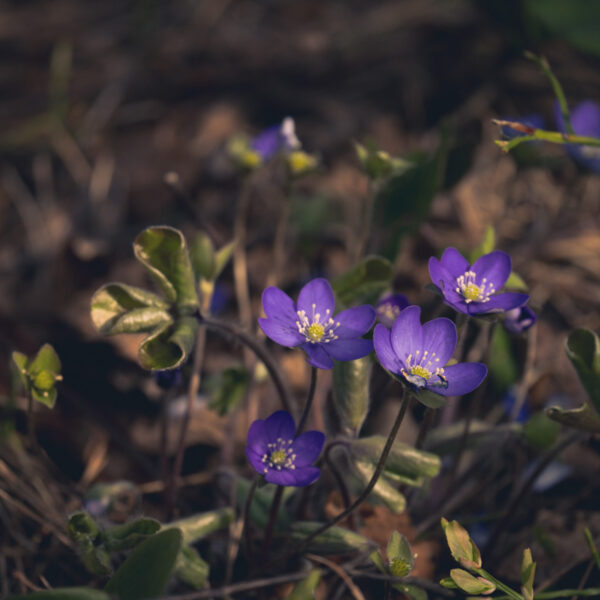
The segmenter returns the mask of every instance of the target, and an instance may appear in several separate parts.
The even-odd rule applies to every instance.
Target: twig
[[[268,560],[269,553],[274,529],[277,517],[283,496],[284,486],[278,485],[271,505],[266,528],[264,542],[264,551],[265,559]]]
[[[194,403],[197,397],[201,379],[201,370],[204,357],[204,352],[206,336],[206,328],[201,324],[196,335],[195,349],[192,370],[190,377],[188,389],[186,410],[183,417],[180,430],[177,449],[166,498],[166,510],[167,522],[172,520],[177,497],[178,483],[181,471],[185,449],[185,438],[186,438]]]
[[[361,591],[354,583],[346,571],[339,565],[323,557],[312,554],[307,554],[307,559],[322,564],[326,566],[340,577],[356,600],[365,600],[365,598]]]

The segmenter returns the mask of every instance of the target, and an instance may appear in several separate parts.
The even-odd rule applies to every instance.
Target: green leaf
[[[185,238],[179,230],[165,226],[159,226],[146,229],[137,236],[134,242],[134,252],[136,257],[147,269],[159,285],[168,300],[183,309],[193,312],[197,308],[198,304],[194,274]]]
[[[49,390],[38,390],[35,388],[31,388],[31,393],[34,400],[46,406],[50,409],[54,407],[56,401],[57,395],[57,391],[53,388]]]
[[[49,344],[44,344],[40,349],[34,359],[30,363],[27,370],[33,378],[42,371],[46,371],[54,375],[60,374],[61,368],[61,363],[59,358],[53,347]]]
[[[222,247],[216,252],[215,256],[213,276],[213,280],[217,279],[225,268],[230,260],[233,254],[236,244],[235,240]]]
[[[507,289],[511,289],[517,291],[521,291],[526,292],[528,289],[528,285],[517,273],[513,271],[510,275],[504,286]]]
[[[369,556],[369,558],[380,572],[387,575],[387,568],[379,550],[374,550]]]
[[[381,150],[373,143],[369,143],[364,145],[354,142],[355,149],[362,167],[367,175],[372,179],[383,179],[395,174],[400,174],[411,168],[414,164],[409,161],[399,158],[390,156],[387,152]]]
[[[20,381],[25,388],[29,388],[29,382],[27,374],[27,368],[29,360],[26,355],[15,350],[12,354],[12,358],[15,369],[19,376]]]
[[[190,246],[190,257],[195,275],[198,280],[203,279],[210,281],[214,280],[215,262],[215,250],[211,238],[205,232],[201,232],[194,237]]]
[[[495,231],[493,225],[488,225],[484,234],[483,240],[480,245],[473,250],[470,255],[470,263],[472,264],[480,257],[491,252],[495,249]]]
[[[461,569],[452,569],[450,572],[450,576],[460,589],[470,594],[490,594],[494,592],[496,588],[493,583],[481,577],[476,577]]]
[[[555,420],[551,420],[544,412],[537,412],[523,425],[523,432],[526,439],[532,446],[540,450],[545,450],[551,447],[556,440],[560,432],[560,426]]]
[[[192,544],[216,531],[227,528],[234,520],[234,512],[231,507],[224,508],[197,514],[173,522],[164,527],[169,528],[175,527],[180,530],[183,536],[183,544]]]
[[[441,522],[449,548],[454,559],[467,569],[480,568],[482,563],[480,553],[477,547],[470,537],[467,531],[456,521],[449,522],[442,517]]]
[[[536,563],[533,562],[531,550],[528,548],[524,550],[521,568],[521,581],[522,585],[521,589],[524,599],[525,600],[533,600],[534,595],[533,591],[533,587],[535,576]]]
[[[100,537],[107,550],[112,552],[116,551],[120,551],[133,548],[139,543],[151,535],[155,534],[161,527],[161,524],[156,520],[148,518],[141,518],[122,525],[109,528],[102,532]]]
[[[184,546],[178,556],[175,569],[175,574],[178,579],[196,589],[201,589],[205,587],[210,573],[210,568],[207,562],[203,560],[195,548],[188,546]]]
[[[122,600],[141,600],[160,596],[166,588],[175,567],[176,561],[182,546],[183,537],[179,529],[170,529],[160,532],[150,537],[136,547],[106,585],[105,590],[110,593],[116,595]]]
[[[244,397],[251,378],[249,371],[243,367],[231,367],[212,376],[207,383],[207,387],[210,391],[210,402],[209,407],[222,416],[227,415],[239,405]]]
[[[549,418],[562,424],[575,429],[592,433],[600,433],[600,415],[587,403],[575,409],[566,410],[558,406],[552,406],[546,409],[546,414]]]
[[[290,594],[286,596],[286,600],[314,600],[317,586],[319,585],[321,575],[319,569],[314,569],[309,573],[307,577],[296,584]]]
[[[333,369],[333,391],[334,405],[342,426],[349,433],[358,435],[369,410],[369,388],[372,363],[370,356],[354,360],[342,362],[337,361]]]
[[[399,591],[406,595],[414,600],[427,600],[428,597],[426,591],[419,587],[414,585],[399,583],[392,586],[394,589]]]
[[[425,389],[414,394],[415,398],[424,405],[429,408],[436,409],[441,407],[445,405],[446,401],[445,397]]]
[[[312,553],[321,554],[344,554],[359,551],[363,551],[373,544],[371,541],[359,534],[343,528],[334,526],[330,528],[315,538],[309,543],[307,551]],[[322,526],[323,524],[319,522],[300,521],[291,525],[291,536],[293,541],[300,542]]]
[[[332,282],[332,286],[337,299],[342,305],[347,306],[354,304],[372,304],[390,284],[393,273],[392,264],[385,258],[378,256],[368,256]]]
[[[95,326],[102,334],[109,335],[119,333],[133,333],[150,331],[173,320],[168,312],[169,303],[153,293],[135,287],[117,283],[112,283],[104,286],[97,291],[92,298],[91,305],[91,316]]]
[[[100,533],[100,529],[91,516],[86,511],[79,511],[69,516],[67,523],[67,527],[69,535],[74,541],[78,542],[84,539],[89,539],[90,541],[94,541]]]
[[[449,578],[444,578],[438,583],[444,587],[448,589],[459,589],[457,585],[452,578],[448,577]]]
[[[96,600],[110,600],[110,596],[105,592],[85,587],[72,587],[70,588],[56,588],[49,590],[45,590],[33,592],[26,594],[9,596],[6,600]]]
[[[170,327],[168,323],[160,327],[143,340],[138,351],[138,359],[143,368],[153,370],[175,369],[185,362],[193,347],[198,326],[197,320],[193,317],[182,317]]]
[[[441,462],[437,455],[417,449],[409,445],[398,442],[394,442],[384,468],[384,475],[396,481],[413,486],[421,486],[425,479],[437,476],[441,467]],[[380,457],[386,442],[386,438],[380,435],[376,435],[352,441],[349,445],[350,454],[353,460],[368,463],[374,469]]]
[[[496,386],[502,391],[506,390],[509,386],[516,382],[519,376],[519,371],[515,359],[509,334],[501,327],[494,327],[491,342],[491,357],[489,363],[489,370]]]
[[[590,330],[584,329],[579,329],[570,333],[566,343],[566,352],[577,372],[580,380],[597,412],[600,414],[600,340],[596,334]]]
[[[396,513],[400,513],[404,511],[406,507],[406,500],[403,494],[397,490],[394,484],[384,475],[380,476],[369,496],[371,502],[382,503]],[[357,492],[362,490],[367,485],[375,471],[375,467],[370,463],[359,461],[352,461],[352,468],[357,480],[356,483],[350,480],[350,484]]]
[[[393,531],[388,542],[386,553],[389,563],[390,573],[397,577],[404,577],[410,573],[414,565],[414,558],[406,538],[396,531]]]

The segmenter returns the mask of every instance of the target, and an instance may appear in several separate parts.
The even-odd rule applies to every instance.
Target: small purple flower
[[[502,293],[497,293],[505,284],[512,270],[512,261],[507,253],[497,250],[479,257],[472,266],[454,247],[449,247],[444,252],[440,261],[432,256],[429,261],[429,272],[433,282],[442,294],[446,303],[457,311],[468,315],[475,316],[502,312],[519,307],[526,303],[530,297],[526,294],[508,292]]]
[[[177,369],[153,371],[155,381],[160,388],[167,390],[177,386],[181,386],[183,379],[182,372],[181,368],[175,368]]]
[[[524,305],[507,311],[506,310],[504,317],[504,326],[509,333],[516,334],[522,333],[532,327],[537,322],[537,315],[529,306]]]
[[[264,130],[250,141],[250,147],[260,155],[263,161],[268,160],[281,151],[290,151],[298,149],[301,145],[295,133],[295,125],[294,120],[290,117],[286,117],[281,124],[272,126]]]
[[[388,328],[391,328],[400,311],[410,305],[410,303],[405,295],[401,294],[392,294],[384,297],[380,300],[375,307],[377,320]]]
[[[373,344],[371,340],[361,339],[362,335],[369,331],[375,319],[375,311],[371,306],[365,305],[344,310],[334,317],[335,300],[333,291],[328,281],[322,278],[317,278],[306,284],[301,290],[296,303],[279,288],[269,287],[262,294],[262,306],[267,318],[258,319],[259,324],[264,333],[272,340],[286,347],[301,346],[308,355],[308,361],[312,366],[323,369],[331,369],[334,365],[333,360],[348,361],[363,357],[372,352]]]
[[[578,135],[600,138],[600,105],[590,100],[586,100],[577,105],[570,113],[571,123],[574,132]],[[576,144],[566,144],[567,150],[574,160],[586,166],[591,170],[600,174],[600,147],[587,146]],[[558,129],[562,132],[566,132],[566,127],[560,107],[557,101],[554,107],[554,114]]]
[[[254,421],[249,429],[246,450],[246,455],[253,468],[264,477],[266,481],[277,485],[302,487],[311,484],[320,476],[320,469],[311,465],[315,462],[321,452],[325,439],[325,435],[318,431],[308,431],[296,437],[296,427],[292,417],[287,411],[277,411],[266,419]]]
[[[463,363],[446,366],[456,348],[457,334],[455,324],[447,318],[438,318],[421,325],[420,320],[420,306],[410,306],[401,311],[391,330],[380,324],[375,327],[373,340],[376,354],[382,366],[416,392],[427,390],[443,396],[458,396],[470,392],[480,385],[487,373],[487,367],[481,363]]]

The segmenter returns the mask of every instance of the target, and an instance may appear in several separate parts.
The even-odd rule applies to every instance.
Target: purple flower
[[[508,292],[502,293],[497,293],[505,284],[512,270],[512,263],[508,254],[497,250],[479,257],[472,266],[455,248],[451,247],[444,251],[441,260],[431,257],[429,261],[429,272],[433,282],[442,294],[446,303],[459,312],[473,316],[478,316],[493,313],[498,313],[522,306],[530,297],[526,294]]]
[[[445,318],[438,318],[421,325],[420,320],[420,306],[410,306],[401,311],[391,330],[380,324],[375,327],[373,340],[377,358],[386,370],[416,392],[427,390],[443,396],[456,396],[468,393],[480,385],[487,373],[486,365],[479,363],[463,363],[445,366],[454,352],[457,341],[456,327],[453,322]]]
[[[504,317],[504,326],[509,333],[516,334],[522,333],[532,327],[537,322],[537,315],[529,306],[524,305],[507,311],[506,310]]]
[[[296,437],[296,427],[292,417],[287,411],[277,411],[266,419],[254,421],[249,429],[246,450],[246,455],[253,468],[269,482],[279,485],[303,487],[313,482],[320,476],[320,469],[311,465],[315,462],[321,452],[325,439],[324,434],[318,431],[308,431]]]
[[[574,133],[578,135],[600,138],[600,106],[592,101],[588,100],[580,103],[570,112],[571,123]],[[600,147],[587,146],[576,144],[569,144],[565,146],[573,159],[586,166],[591,170],[600,174]],[[566,127],[560,107],[559,103],[555,101],[554,114],[558,129],[562,132],[566,132]]]
[[[308,355],[308,361],[312,366],[323,369],[331,369],[334,365],[333,360],[348,361],[363,357],[373,350],[373,341],[359,338],[369,331],[375,319],[375,311],[371,306],[365,305],[344,310],[334,318],[335,297],[329,282],[322,278],[317,278],[306,284],[301,290],[296,303],[279,288],[269,287],[262,294],[262,306],[267,318],[258,319],[259,324],[264,333],[272,340],[286,347],[301,346]]]
[[[401,294],[392,294],[384,297],[378,302],[375,308],[377,320],[388,328],[391,328],[400,311],[410,305],[410,303],[405,295]]]
[[[155,381],[160,388],[167,390],[177,386],[180,386],[183,380],[182,372],[181,368],[175,368],[177,369],[153,371]]]
[[[301,145],[295,133],[295,125],[294,120],[290,117],[286,117],[281,124],[272,126],[263,131],[251,140],[250,147],[258,153],[264,162],[268,160],[281,151],[290,151],[298,149]]]

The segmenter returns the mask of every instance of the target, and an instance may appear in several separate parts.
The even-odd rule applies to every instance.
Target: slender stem
[[[292,404],[290,394],[274,359],[262,344],[259,343],[256,339],[234,324],[224,321],[214,319],[197,314],[197,318],[207,327],[221,333],[225,332],[239,340],[243,344],[252,350],[255,355],[264,363],[270,375],[277,390],[284,409],[291,413],[292,411]]]
[[[271,505],[264,540],[264,547],[263,551],[266,559],[268,559],[269,552],[272,540],[273,533],[279,510],[283,496],[284,486],[278,485]]]
[[[300,419],[298,423],[296,434],[297,436],[301,434],[306,424],[314,398],[316,387],[316,383],[317,379],[318,369],[314,367],[311,367],[311,376],[307,400],[304,406]]]
[[[434,409],[427,407],[425,411],[418,435],[415,445],[415,449],[421,449],[424,445],[426,437],[432,425],[435,413]]]
[[[28,436],[31,447],[34,448],[37,446],[37,440],[35,432],[35,404],[33,398],[32,392],[28,389],[28,407],[27,424]]]
[[[201,379],[201,370],[203,361],[206,336],[206,328],[201,324],[196,335],[195,347],[193,363],[188,388],[186,410],[181,425],[179,436],[177,449],[173,466],[167,498],[166,507],[167,521],[172,520],[177,497],[178,482],[182,467],[185,450],[185,442],[193,408],[193,404],[197,397]]]
[[[339,488],[345,508],[346,509],[350,506],[351,500],[349,492],[345,482],[331,455],[331,452],[333,448],[339,445],[345,446],[346,442],[338,441],[337,442],[333,442],[327,445],[323,454],[323,460],[330,470]],[[349,520],[349,528],[354,531],[356,528],[354,520],[354,515],[350,514],[348,518]]]
[[[251,506],[258,483],[259,479],[256,477],[253,481],[250,488],[244,505],[243,516],[243,521],[242,538],[244,541],[244,546],[247,560],[251,562],[253,557],[252,548],[252,538],[250,522],[250,514]]]
[[[361,591],[348,574],[346,570],[340,565],[324,557],[312,554],[308,554],[307,558],[312,561],[325,565],[337,575],[339,576],[346,586],[355,600],[365,600],[365,598]]]
[[[600,588],[589,588],[584,590],[568,589],[560,590],[549,592],[534,593],[534,600],[550,600],[558,598],[567,597],[576,594],[579,596],[600,596]],[[494,596],[494,600],[509,600],[512,596],[507,595],[505,596]]]
[[[267,286],[274,286],[280,283],[286,260],[286,253],[285,242],[287,231],[287,226],[291,209],[291,200],[290,196],[291,188],[291,182],[289,176],[286,175],[286,180],[283,186],[282,194],[283,196],[280,206],[280,213],[275,232],[273,244],[273,268],[267,279]]]
[[[367,250],[369,240],[372,218],[373,208],[375,193],[375,184],[370,178],[369,180],[367,194],[364,200],[361,223],[361,232],[359,236],[359,241],[356,247],[356,251],[355,260],[357,261],[361,259]]]
[[[236,298],[238,305],[240,320],[244,327],[249,328],[251,325],[252,315],[249,290],[247,266],[246,245],[246,221],[250,196],[251,181],[247,177],[243,182],[240,197],[239,204],[236,211],[233,229],[235,242],[236,242],[233,254],[233,269]]]
[[[353,512],[368,496],[375,486],[383,470],[399,429],[404,417],[409,403],[410,395],[405,393],[396,419],[386,441],[385,445],[374,472],[369,482],[363,491],[355,501],[347,508],[335,517],[320,527],[300,542],[294,554],[298,554],[305,550],[309,543],[316,537],[335,525]]]
[[[593,558],[599,570],[600,568],[600,555],[597,548],[589,528],[585,526],[584,531],[584,535],[589,548]]]
[[[472,570],[486,579],[490,581],[499,589],[505,592],[511,598],[515,600],[523,600],[523,596],[514,590],[497,579],[485,570],[481,568],[476,568]]]

